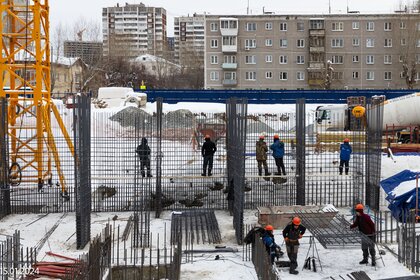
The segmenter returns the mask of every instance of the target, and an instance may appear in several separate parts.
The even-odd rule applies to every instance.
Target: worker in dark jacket
[[[300,240],[307,229],[301,224],[301,219],[298,217],[294,217],[291,223],[288,224],[283,231],[283,235],[285,242],[288,256],[290,260],[290,274],[298,274],[298,271],[296,271],[297,265],[298,267],[297,261],[297,257],[299,245],[299,238]]]
[[[145,167],[147,170],[147,177],[152,177],[151,173],[150,162],[150,158],[151,150],[145,137],[144,136],[141,140],[141,144],[136,148],[136,152],[138,155],[141,163],[140,168],[142,176],[143,177],[145,177]]]
[[[340,145],[340,157],[339,174],[342,175],[343,171],[343,166],[345,166],[345,174],[348,175],[349,169],[349,165],[350,157],[352,152],[352,148],[350,144],[349,143],[350,140],[347,138],[345,138],[343,142],[345,142]]]
[[[273,157],[274,157],[278,172],[275,174],[280,175],[282,174],[281,171],[283,172],[283,175],[286,175],[285,168],[283,160],[284,154],[284,143],[279,139],[279,135],[275,134],[274,137],[274,142],[270,147],[270,148],[273,152]]]
[[[360,264],[367,264],[368,260],[369,252],[372,259],[372,266],[376,266],[375,251],[375,225],[371,219],[369,215],[368,215],[363,212],[364,206],[360,204],[355,205],[356,217],[353,224],[349,227],[352,229],[357,227],[360,232],[367,236],[367,238],[363,238],[362,241],[363,260],[358,263]]]
[[[264,135],[262,135],[259,137],[259,141],[256,142],[256,158],[258,166],[258,172],[259,176],[262,176],[262,167],[264,167],[265,172],[265,176],[267,176],[271,175],[268,170],[267,160],[267,156],[268,148],[266,143],[264,140]]]
[[[268,225],[264,227],[265,231],[262,237],[263,242],[266,248],[266,250],[270,257],[271,263],[273,264],[276,257],[278,258],[283,255],[283,253],[280,248],[280,246],[276,244],[274,237],[273,231],[274,229],[272,225]]]
[[[206,176],[206,171],[208,166],[208,176],[212,176],[213,160],[214,153],[215,153],[217,149],[215,143],[211,141],[210,136],[206,134],[205,138],[205,142],[203,145],[201,150],[203,158],[203,171],[202,176]]]

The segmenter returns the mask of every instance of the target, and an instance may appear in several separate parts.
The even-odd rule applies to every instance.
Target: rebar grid
[[[91,159],[91,99],[85,94],[76,97],[72,104],[77,104],[75,109],[73,111],[73,117],[74,121],[73,125],[74,131],[74,165],[75,169],[74,173],[75,195],[76,221],[76,230],[77,248],[82,249],[90,241],[91,227]]]
[[[4,98],[0,98],[0,219],[11,213],[10,191],[8,174],[9,172],[9,163],[7,134],[8,129],[7,112],[8,114],[7,105],[7,100]]]
[[[179,239],[180,238],[186,242],[189,240],[198,244],[202,243],[217,244],[221,242],[221,236],[216,217],[214,211],[202,210],[187,210],[179,213],[173,212],[171,219],[171,244],[176,245]]]
[[[350,229],[350,223],[341,215],[337,215],[331,219],[327,218],[326,217],[323,212],[307,211],[298,211],[295,212],[302,219],[302,223],[321,244],[325,249],[340,249],[353,248],[361,244],[363,239],[367,243],[372,243],[372,240],[357,230]]]

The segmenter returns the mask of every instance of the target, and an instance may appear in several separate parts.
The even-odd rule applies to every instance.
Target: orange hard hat
[[[266,231],[273,231],[274,229],[272,225],[266,225],[265,228]]]
[[[210,139],[210,135],[206,134],[208,135],[205,135],[205,139]]]
[[[264,135],[260,135],[259,138],[260,139],[264,139],[265,138]]]
[[[277,134],[275,134],[274,137],[274,139],[279,139],[279,135]]]
[[[355,206],[355,210],[363,210],[364,208],[363,204],[358,204]]]
[[[293,224],[296,225],[300,225],[301,223],[301,219],[298,217],[294,217],[292,221]]]
[[[350,142],[349,138],[345,138],[344,141],[345,142]]]

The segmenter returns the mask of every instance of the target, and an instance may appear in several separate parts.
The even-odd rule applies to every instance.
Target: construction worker
[[[151,150],[145,137],[143,137],[142,136],[141,143],[136,149],[136,153],[138,154],[140,161],[140,168],[142,177],[145,177],[145,167],[147,170],[147,177],[152,177],[151,173],[150,162],[150,158]]]
[[[279,139],[279,135],[275,134],[273,138],[274,142],[270,147],[270,148],[273,152],[273,157],[274,157],[277,168],[277,172],[276,175],[281,175],[283,171],[283,175],[286,175],[285,168],[283,160],[284,152],[284,143]]]
[[[343,166],[345,166],[345,174],[348,175],[349,169],[349,164],[350,156],[352,152],[352,148],[350,144],[349,145],[350,140],[347,138],[345,138],[343,142],[340,146],[340,159],[339,170],[339,174],[342,175],[343,171]]]
[[[274,237],[273,231],[274,229],[272,225],[266,225],[264,229],[265,231],[262,237],[263,242],[270,257],[271,263],[273,264],[276,257],[279,257],[283,255],[283,253],[280,248],[280,246],[276,244]]]
[[[262,176],[262,168],[264,165],[265,175],[266,176],[272,175],[268,172],[267,157],[268,148],[266,143],[264,140],[264,135],[260,135],[262,136],[259,136],[259,141],[256,142],[256,158],[258,166],[258,172],[259,176]]]
[[[217,149],[215,143],[211,141],[210,136],[206,134],[205,138],[205,142],[203,145],[201,150],[203,158],[203,171],[202,176],[206,176],[206,171],[208,166],[208,176],[212,176],[213,160],[214,153],[215,153]]]
[[[298,265],[297,262],[297,257],[299,245],[299,238],[300,240],[307,229],[301,224],[301,219],[298,217],[294,217],[291,222],[287,225],[283,231],[283,236],[285,241],[287,253],[290,261],[290,267],[289,274],[298,274],[298,271],[296,269]]]
[[[368,215],[363,212],[364,208],[362,204],[355,205],[356,217],[353,223],[350,227],[352,229],[358,227],[358,230],[368,237],[368,239],[364,238],[362,239],[362,243],[361,245],[363,253],[363,259],[358,264],[368,264],[368,257],[370,252],[372,260],[372,266],[376,266],[376,262],[375,255],[376,255],[375,248],[375,225],[371,219],[369,215]]]

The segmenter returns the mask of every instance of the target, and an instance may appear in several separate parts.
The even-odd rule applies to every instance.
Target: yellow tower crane
[[[1,17],[0,26],[1,37],[0,44],[1,53],[0,64],[0,97],[8,98],[8,133],[10,145],[10,179],[11,185],[18,185],[22,182],[37,186],[40,191],[45,181],[51,185],[53,173],[58,174],[62,195],[68,200],[68,193],[64,175],[61,167],[59,153],[52,127],[52,115],[54,116],[64,138],[70,151],[74,157],[74,147],[56,106],[51,100],[49,21],[49,9],[48,0],[0,0],[0,13]]]

